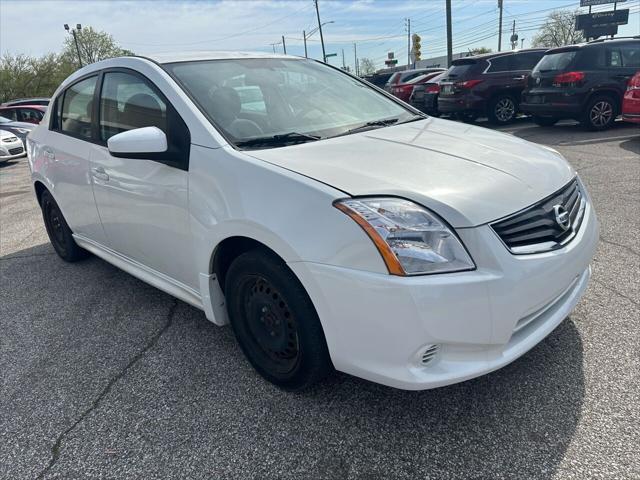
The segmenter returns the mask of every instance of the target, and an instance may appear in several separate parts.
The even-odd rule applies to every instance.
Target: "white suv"
[[[102,61],[80,69],[59,87],[42,123],[27,137],[34,187],[53,247],[65,261],[79,260],[88,251],[205,312],[206,317],[217,325],[231,324],[242,349],[255,369],[271,382],[290,390],[305,388],[335,369],[404,390],[433,388],[475,377],[506,365],[537,344],[570,314],[586,288],[598,235],[597,221],[587,192],[574,171],[557,151],[486,129],[427,117],[391,96],[346,73],[316,61],[278,55],[201,53],[150,58],[130,57]]]

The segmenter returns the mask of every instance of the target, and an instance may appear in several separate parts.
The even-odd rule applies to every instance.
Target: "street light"
[[[80,23],[78,23],[75,29],[70,29],[70,27],[68,24],[64,24],[64,29],[68,32],[69,32],[73,35],[77,53],[80,68],[82,68],[83,67],[78,41],[76,33],[81,31],[82,27]]]
[[[305,53],[305,57],[308,57],[307,52],[307,39],[311,37],[314,34],[319,31],[322,26],[335,23],[335,21],[329,21],[322,23],[320,26],[313,29],[309,32],[303,31],[303,36]],[[324,54],[324,43],[323,45],[323,56]],[[326,61],[326,58],[324,58],[323,61]]]

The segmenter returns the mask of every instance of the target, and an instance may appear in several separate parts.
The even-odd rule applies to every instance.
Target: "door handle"
[[[102,167],[95,167],[91,169],[91,173],[94,178],[104,181],[108,181],[109,180],[109,176]]]
[[[525,76],[523,75],[519,76],[518,76],[511,78],[514,80],[518,80],[518,81],[526,79],[525,78]]]
[[[52,149],[46,148],[44,149],[43,150],[43,155],[47,158],[51,160],[55,160],[55,154]]]

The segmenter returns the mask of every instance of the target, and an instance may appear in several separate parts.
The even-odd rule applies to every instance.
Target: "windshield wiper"
[[[415,121],[421,120],[427,118],[419,115],[415,115],[409,119],[398,123],[399,118],[389,118],[391,119],[378,120],[367,122],[361,125],[348,130],[340,134],[336,135],[336,137],[373,129],[388,126],[395,124],[402,124]]]
[[[268,146],[285,145],[315,141],[321,139],[320,136],[295,132],[290,132],[283,134],[278,134],[271,136],[253,138],[236,142],[236,145],[241,147],[260,146]]]

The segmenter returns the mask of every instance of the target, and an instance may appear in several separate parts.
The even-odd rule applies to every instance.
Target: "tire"
[[[86,258],[90,253],[78,246],[72,236],[72,232],[53,197],[46,189],[42,194],[41,199],[41,208],[45,225],[50,241],[58,255],[64,260],[68,262],[75,262]]]
[[[303,286],[288,267],[277,256],[257,248],[243,254],[233,261],[226,276],[225,287],[230,322],[237,340],[246,357],[258,373],[270,382],[285,390],[300,391],[317,383],[329,374],[333,369],[321,324],[316,311]]]
[[[617,103],[610,95],[595,95],[588,103],[583,113],[581,120],[581,124],[588,130],[597,131],[608,129],[612,126],[618,114],[618,108]]]
[[[487,115],[489,122],[495,125],[506,125],[514,120],[518,111],[518,104],[514,97],[504,94],[506,95],[498,95],[492,98],[489,103],[487,109]]]
[[[534,123],[540,126],[547,127],[549,127],[555,125],[559,120],[559,119],[555,117],[551,117],[533,116],[532,119]]]

